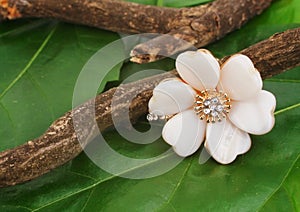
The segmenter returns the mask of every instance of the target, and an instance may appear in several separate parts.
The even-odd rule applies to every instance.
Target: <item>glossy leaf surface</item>
[[[264,88],[275,94],[277,101],[275,128],[268,134],[261,136],[251,136],[253,143],[251,150],[246,154],[240,157],[231,165],[220,165],[211,159],[202,165],[198,163],[200,151],[185,159],[177,167],[162,175],[147,179],[127,179],[111,175],[97,167],[84,153],[65,165],[31,182],[0,190],[0,211],[7,211],[300,211],[300,147],[299,143],[300,131],[300,67],[264,81]],[[1,150],[13,147],[39,135],[48,127],[51,122],[72,107],[71,101],[74,84],[83,65],[99,48],[118,38],[117,34],[90,28],[44,20],[25,20],[0,24],[0,130]],[[300,26],[299,9],[300,2],[296,0],[276,0],[267,11],[244,26],[218,42],[207,47],[218,57],[234,53],[277,32]],[[109,145],[117,152],[130,158],[149,158],[158,156],[170,147],[160,139],[151,144],[139,145],[128,141],[113,131],[108,131],[104,136]],[[151,68],[169,70],[175,64],[171,59],[141,66],[129,63],[124,64],[121,71],[121,81],[137,71]],[[165,1],[158,4],[177,7],[185,1]],[[148,129],[148,124],[142,121],[135,126],[143,131]],[[155,167],[161,166],[163,158],[159,158],[151,164]],[[118,78],[118,68],[111,75],[110,81]],[[186,1],[186,6],[202,3],[202,1]],[[106,158],[112,165],[118,163],[112,159]]]

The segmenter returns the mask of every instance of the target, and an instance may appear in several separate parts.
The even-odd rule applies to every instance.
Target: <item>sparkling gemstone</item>
[[[219,104],[220,105],[217,105],[216,109],[218,112],[222,112],[224,108],[223,105]]]
[[[219,99],[216,97],[215,97],[211,99],[211,101],[214,105],[215,104],[219,103]]]
[[[219,113],[217,111],[213,111],[212,110],[211,115],[214,117],[218,116]]]
[[[163,115],[159,116],[160,121],[161,120],[164,120],[168,118],[164,115]]]
[[[210,109],[206,108],[202,111],[206,114],[209,114],[211,112]]]
[[[209,108],[212,112],[213,111],[216,109],[217,105],[213,104],[209,106]]]
[[[147,117],[146,117],[148,121],[153,121],[153,117],[152,114],[148,113],[150,114],[147,114]]]
[[[202,119],[206,120],[208,122],[214,123],[217,121],[222,121],[222,119],[226,117],[226,115],[229,111],[231,106],[230,104],[230,100],[226,94],[222,92],[219,92],[215,90],[205,90],[200,92],[195,98],[195,102],[194,109],[199,118]]]
[[[158,120],[159,116],[158,118],[158,115],[151,113],[149,113],[146,118],[147,118],[148,121],[154,121]]]
[[[205,100],[203,104],[206,106],[209,106],[211,103],[211,101],[209,100]]]
[[[148,113],[146,117],[148,121],[166,121],[173,117],[173,115],[168,115],[160,114]]]

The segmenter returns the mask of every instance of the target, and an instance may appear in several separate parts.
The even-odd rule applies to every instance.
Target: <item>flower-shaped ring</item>
[[[225,164],[233,162],[237,156],[246,152],[251,148],[251,140],[248,133],[258,135],[264,134],[270,131],[273,127],[275,122],[274,115],[276,100],[273,94],[262,89],[263,83],[259,72],[257,71],[252,62],[247,56],[240,54],[236,54],[232,56],[220,66],[218,62],[208,50],[202,49],[196,51],[188,51],[179,55],[176,60],[176,68],[181,78],[169,79],[158,84],[153,91],[153,95],[149,102],[149,113],[157,117],[171,117],[164,126],[162,132],[162,137],[168,144],[172,145],[175,152],[180,156],[185,157],[195,153],[205,139],[204,146],[213,158],[220,163]]]

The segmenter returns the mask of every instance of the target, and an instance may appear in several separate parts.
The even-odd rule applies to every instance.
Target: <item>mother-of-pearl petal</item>
[[[273,128],[275,121],[274,115],[274,111],[276,106],[276,100],[273,94],[265,90],[261,90],[257,95],[250,99],[246,101],[232,102],[232,107],[228,115],[229,119],[233,122],[234,125],[243,130],[251,134],[259,135],[264,134],[268,132]]]
[[[241,130],[236,127],[228,120],[224,120],[221,122],[213,123],[209,123],[207,126],[206,136],[205,147],[212,157],[217,161],[222,164],[228,164],[234,161],[237,156],[246,152],[250,149],[251,145],[251,140],[249,134]]]
[[[220,67],[218,62],[209,51],[201,49],[197,51],[187,51],[179,55],[176,60],[176,68],[179,74],[183,80],[193,87],[198,90],[211,89],[215,89],[219,80],[220,74]]]
[[[154,113],[160,115],[168,115],[175,114],[186,109],[191,107],[194,103],[194,98],[196,94],[195,90],[185,83],[177,79],[173,79],[166,81],[164,81],[157,85],[153,91],[153,95],[148,104],[149,110],[150,113]]]
[[[262,80],[259,72],[255,68],[251,60],[247,56],[239,54],[236,54],[231,57],[222,65],[221,70],[220,82],[218,85],[218,89],[226,92],[231,99],[236,100],[244,100],[252,97],[258,92],[262,89]]]
[[[168,143],[173,146],[174,151],[180,156],[185,157],[190,155],[194,153],[200,146],[204,138],[206,125],[205,121],[199,119],[199,118],[193,110],[187,110],[172,117],[165,125],[162,132],[163,139]]]

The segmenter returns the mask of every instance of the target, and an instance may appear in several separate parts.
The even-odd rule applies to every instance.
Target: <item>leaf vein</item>
[[[190,160],[188,164],[187,165],[186,169],[184,170],[183,174],[179,180],[171,194],[168,199],[164,204],[161,208],[160,206],[161,209],[167,206],[168,205],[169,205],[176,210],[174,206],[170,203],[172,199],[173,199],[176,192],[182,183],[182,182],[191,166],[193,160]]]
[[[0,95],[0,99],[2,99],[9,90],[17,83],[28,70],[32,65],[48,43],[51,38],[56,30],[57,26],[56,28],[57,24],[50,32],[43,42],[42,43],[38,50],[37,50],[33,56],[24,68],[16,77],[4,90]]]
[[[25,206],[17,205],[0,205],[3,207],[7,206],[11,207],[12,206],[16,208],[20,208],[30,211],[34,211],[30,208]]]
[[[277,186],[274,190],[266,199],[262,204],[261,207],[259,207],[257,211],[261,211],[262,209],[272,197],[283,185],[283,184],[296,164],[296,163],[300,157],[300,154],[298,154],[297,158],[294,160],[287,172],[278,186],[278,188]]]
[[[7,115],[7,116],[13,127],[17,126],[14,124],[16,123],[14,123],[12,118],[9,112],[9,110],[7,110],[7,108],[2,104],[4,103],[0,102],[0,105],[3,109]]]
[[[86,175],[76,172],[72,171],[67,171],[72,174],[73,174],[86,178],[90,179],[94,181],[96,181],[98,180],[90,176]]]
[[[274,115],[277,115],[284,112],[294,109],[298,107],[300,107],[300,103],[298,103],[293,105],[292,105],[279,110],[274,113]]]
[[[85,203],[83,206],[83,209],[82,207],[81,212],[83,212],[85,209],[93,193],[95,189],[96,188],[92,188],[92,190],[91,190]]]
[[[295,83],[300,83],[300,80],[288,79],[275,79],[269,78],[271,79],[267,79],[266,81],[273,82],[280,82]]]
[[[284,185],[282,186],[286,193],[288,198],[289,203],[293,206],[295,212],[296,211],[298,210],[295,208],[295,204],[293,199],[292,196]]]
[[[60,197],[59,198],[37,208],[32,211],[37,211],[49,206],[64,199],[88,190],[93,188],[99,185],[100,184],[112,179],[113,179],[121,175],[140,168],[162,160],[167,157],[173,155],[172,151],[171,153],[166,154],[161,157],[156,158],[150,161],[132,168],[124,171],[118,174],[109,176],[109,177],[103,179],[88,186],[80,189],[76,191],[65,195]]]
[[[39,92],[40,93],[42,97],[44,97],[45,102],[47,102],[46,106],[50,112],[52,120],[55,120],[55,116],[54,114],[53,107],[49,106],[51,105],[51,103],[48,98],[46,94],[38,83],[30,73],[31,72],[28,72],[29,76],[29,78],[32,83]]]
[[[9,35],[15,35],[19,33],[25,32],[33,29],[44,25],[45,24],[49,23],[49,20],[46,20],[42,19],[40,20],[34,21],[24,25],[15,29],[13,29],[9,31],[5,32],[1,34],[0,33],[0,38],[2,38]]]

